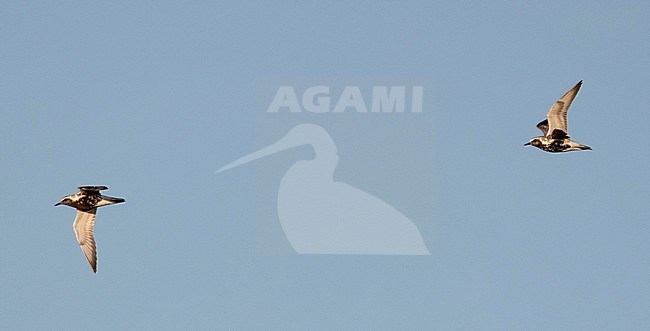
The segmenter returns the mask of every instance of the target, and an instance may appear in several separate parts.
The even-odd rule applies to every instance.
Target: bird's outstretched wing
[[[84,192],[93,193],[99,193],[99,191],[108,189],[108,187],[104,186],[80,186],[79,189]]]
[[[93,271],[96,273],[96,247],[94,237],[94,222],[96,214],[96,207],[87,211],[78,210],[73,225],[74,231],[78,242],[82,251]]]
[[[568,138],[567,121],[567,113],[570,106],[577,94],[582,84],[582,80],[563,95],[549,110],[546,115],[548,123],[548,128],[545,134],[546,137],[556,139]]]
[[[548,120],[546,119],[536,125],[537,128],[540,129],[543,135],[546,136],[548,131],[549,126],[548,125]]]

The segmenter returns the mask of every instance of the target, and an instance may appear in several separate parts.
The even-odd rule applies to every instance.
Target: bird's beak
[[[529,142],[523,145],[526,146],[531,145],[531,143]]]
[[[58,206],[62,204],[59,202],[60,203],[57,203],[53,206]]]

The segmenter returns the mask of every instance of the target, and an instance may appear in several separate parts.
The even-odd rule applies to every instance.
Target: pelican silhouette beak
[[[288,135],[279,140],[275,143],[243,157],[232,162],[222,167],[214,173],[219,173],[224,171],[247,163],[281,151],[294,147],[299,146],[304,144],[304,141],[296,139],[292,139],[292,136]]]

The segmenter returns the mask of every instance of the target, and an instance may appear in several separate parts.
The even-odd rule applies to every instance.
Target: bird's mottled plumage
[[[74,194],[66,196],[58,203],[54,206],[62,205],[66,205],[77,209],[77,213],[73,224],[73,228],[78,242],[85,257],[92,268],[93,272],[97,271],[96,262],[97,264],[96,247],[94,237],[94,224],[97,208],[103,206],[124,202],[124,199],[100,195],[100,191],[109,189],[105,186],[80,186],[80,191]]]
[[[538,136],[533,138],[523,146],[531,145],[548,152],[554,153],[581,150],[591,150],[591,147],[574,142],[570,138],[568,134],[567,123],[567,112],[582,85],[582,80],[563,95],[549,110],[546,115],[546,119],[537,124],[537,126],[543,134],[543,136]]]

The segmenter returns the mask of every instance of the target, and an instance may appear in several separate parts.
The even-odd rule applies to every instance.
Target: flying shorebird
[[[124,198],[118,198],[101,195],[99,191],[109,189],[105,186],[80,186],[80,191],[74,194],[63,197],[59,203],[54,206],[65,205],[78,209],[73,225],[75,235],[83,253],[91,267],[94,273],[97,271],[96,264],[96,248],[93,231],[94,231],[94,222],[97,208],[103,206],[125,202]]]
[[[523,146],[531,145],[548,152],[554,153],[584,150],[590,150],[593,148],[572,141],[568,135],[567,126],[567,113],[570,106],[577,94],[582,84],[582,80],[563,95],[550,109],[546,115],[546,119],[536,125],[541,130],[544,136],[538,136],[533,138]]]

